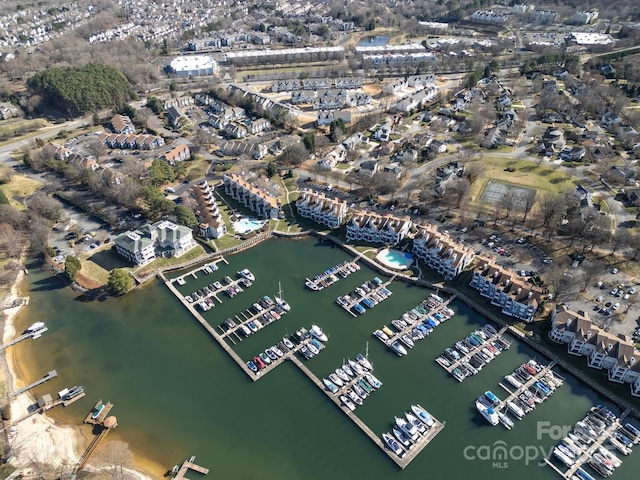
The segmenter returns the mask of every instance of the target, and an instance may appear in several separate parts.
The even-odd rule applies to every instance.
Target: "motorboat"
[[[423,408],[418,404],[414,404],[416,405],[411,405],[411,409],[414,415],[428,427],[432,427],[435,423],[435,421],[431,415]]]
[[[412,414],[408,412],[405,412],[405,416],[408,422],[412,425],[416,427],[421,434],[422,434],[426,431],[426,427],[417,417]]]
[[[259,320],[258,319],[254,319],[253,322],[257,329],[262,329],[264,327],[263,323]]]
[[[271,362],[271,360],[268,355],[264,352],[263,352],[258,355],[265,364],[270,364]]]
[[[33,339],[41,338],[39,337],[49,329],[44,322],[39,321],[32,324],[26,329],[25,334],[31,336],[32,340]]]
[[[91,416],[91,420],[92,418],[94,420],[98,418],[104,409],[105,408],[105,404],[99,404],[101,405],[97,406]]]
[[[393,425],[392,432],[394,436],[400,443],[404,447],[408,449],[412,448],[413,444],[407,435],[397,427]]]
[[[384,342],[388,341],[389,340],[389,336],[381,330],[375,330],[373,333],[378,339]]]
[[[373,369],[372,365],[371,364],[366,357],[359,353],[355,356],[356,360],[361,366],[367,370],[372,371]]]
[[[614,468],[612,462],[604,457],[599,453],[595,453],[592,458],[607,471],[611,474],[614,470]]]
[[[333,383],[339,387],[342,387],[344,384],[342,380],[334,373],[329,374],[329,378]]]
[[[410,348],[413,348],[414,344],[413,340],[406,334],[405,334],[400,337],[400,341],[405,345]]]
[[[353,307],[354,310],[359,314],[364,314],[366,311],[364,307],[358,303],[356,303]]]
[[[370,373],[366,373],[368,374],[365,374],[365,378],[370,385],[374,388],[377,389],[381,387],[382,386],[382,382],[378,380],[375,376]]]
[[[360,398],[365,399],[368,397],[368,393],[357,383],[352,386],[353,391],[360,397]]]
[[[469,353],[469,349],[466,346],[463,341],[457,341],[455,345],[456,349],[465,355]]]
[[[487,398],[493,405],[497,405],[501,404],[501,400],[494,394],[490,391],[486,391],[484,394],[485,398]]]
[[[308,345],[302,345],[302,347],[300,347],[300,353],[307,359],[309,359],[314,356],[313,355],[309,350],[307,346]]]
[[[251,321],[246,324],[252,333],[253,333],[257,332],[258,328],[256,324],[252,321]]]
[[[344,395],[342,395],[339,397],[343,405],[345,405],[350,411],[354,411],[356,407],[356,405],[348,398]]]
[[[557,458],[566,465],[570,467],[571,466],[575,463],[573,459],[572,459],[568,456],[558,447],[555,447],[553,451],[554,456]]]
[[[347,363],[344,363],[341,368],[349,377],[353,378],[356,376],[352,369],[351,368]]]
[[[238,272],[240,276],[241,276],[252,282],[255,281],[255,277],[249,269],[246,268]]]
[[[257,365],[259,369],[263,369],[267,366],[266,365],[259,356],[255,356],[257,357],[254,357],[253,362]]]
[[[510,419],[508,415],[502,412],[498,412],[499,421],[506,429],[510,430],[514,425],[513,421]]]
[[[483,328],[487,335],[492,336],[496,335],[498,333],[494,326],[490,324],[486,324]]]
[[[374,390],[373,387],[368,384],[364,378],[359,378],[357,382],[355,383],[359,386],[368,394],[372,392]]]
[[[445,351],[445,355],[450,359],[454,361],[458,361],[460,358],[460,354],[455,350],[451,348],[446,348]]]
[[[345,391],[347,392],[346,393],[351,400],[353,402],[357,405],[359,406],[363,404],[363,398],[353,391],[354,390],[349,389]]]
[[[400,428],[410,439],[415,441],[419,436],[419,432],[416,426],[409,423],[405,418],[395,417],[396,426]]]
[[[311,342],[306,345],[313,357],[319,353],[319,349]]]
[[[247,362],[247,366],[254,372],[257,372],[258,370],[258,368],[256,364],[251,360]]]
[[[389,327],[385,326],[382,328],[382,332],[388,336],[390,340],[395,334],[394,333]]]
[[[463,371],[459,368],[455,368],[451,373],[454,378],[460,382],[464,380],[466,377],[466,376]]]
[[[339,367],[335,369],[335,374],[344,382],[348,382],[350,381],[350,377],[346,374],[342,368]]]
[[[504,377],[507,382],[512,386],[516,388],[518,388],[522,387],[522,383],[516,379],[513,375],[509,374]]]
[[[490,424],[496,426],[499,422],[499,418],[496,412],[490,407],[488,407],[481,402],[477,400],[475,404],[477,409],[482,415]]]
[[[85,390],[85,386],[74,386],[67,390],[67,389],[64,390],[59,393],[60,398],[61,398],[66,401],[79,396],[79,395],[83,394]]]
[[[314,324],[311,327],[310,332],[312,336],[321,341],[324,342],[328,341],[328,337],[323,333],[322,329],[318,326]]]
[[[271,349],[272,348],[267,348],[265,351],[265,352],[270,359],[270,360],[275,361],[276,361],[278,357],[277,356]]]
[[[636,444],[640,439],[640,430],[638,429],[633,425],[627,422],[624,426],[625,430],[630,433],[633,438],[632,439]]]
[[[329,379],[323,378],[323,382],[325,386],[330,392],[334,394],[338,392],[339,389],[338,386]]]
[[[437,356],[435,360],[438,364],[445,368],[449,367],[451,365],[449,361],[445,357],[441,356]]]
[[[245,325],[241,325],[240,329],[245,336],[246,337],[247,337],[253,332]]]
[[[517,405],[512,401],[508,401],[506,405],[510,412],[512,412],[519,420],[523,418],[525,415],[524,411]]]
[[[278,357],[282,357],[284,354],[280,348],[277,348],[279,347],[275,345],[271,347],[271,349],[277,356]]]
[[[603,456],[602,457],[611,462],[614,468],[617,468],[622,465],[622,461],[614,454],[603,446],[599,446],[598,449],[598,453]]]
[[[401,457],[404,455],[404,452],[400,445],[392,436],[387,433],[383,433],[382,436],[384,442],[390,450],[394,452],[397,455]]]
[[[358,375],[362,375],[365,373],[360,364],[354,361],[355,360],[348,359],[348,363],[351,369]]]
[[[402,356],[407,355],[407,351],[402,344],[398,341],[394,341],[390,346],[398,356]]]

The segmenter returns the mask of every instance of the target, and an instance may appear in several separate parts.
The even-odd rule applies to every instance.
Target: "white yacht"
[[[36,322],[29,326],[29,328],[24,333],[30,335],[32,339],[36,339],[40,337],[41,335],[47,331],[48,331],[48,328],[44,322]]]
[[[409,423],[405,418],[395,417],[395,423],[411,440],[415,440],[419,437],[419,433],[417,427]]]
[[[505,404],[507,404],[507,408],[517,417],[515,418],[521,419],[523,418],[525,414],[523,410],[517,405],[513,402],[509,401]]]
[[[238,272],[240,276],[241,276],[252,282],[255,281],[255,277],[249,269],[246,268]]]
[[[407,351],[405,347],[398,341],[394,341],[390,346],[398,356],[402,356],[407,355]]]
[[[494,426],[498,424],[500,420],[496,412],[491,408],[486,406],[482,403],[480,401],[476,401],[476,407],[478,410],[489,423]]]
[[[319,326],[312,324],[310,331],[310,334],[318,340],[324,342],[328,341],[328,337],[326,335]]]

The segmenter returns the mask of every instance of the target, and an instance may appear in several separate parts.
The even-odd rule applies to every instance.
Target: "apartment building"
[[[518,277],[515,272],[497,265],[494,257],[475,269],[470,286],[479,291],[482,296],[490,299],[492,304],[501,308],[503,314],[528,322],[532,321],[539,305],[542,289],[526,281],[522,277]]]
[[[199,233],[200,237],[217,239],[223,236],[227,233],[226,225],[218,208],[214,193],[214,188],[206,180],[201,183],[192,186],[191,190],[197,202],[196,216],[200,222],[199,227]]]
[[[427,265],[441,275],[447,280],[451,280],[460,274],[472,261],[474,257],[474,253],[471,249],[456,241],[448,234],[439,233],[435,225],[415,225],[417,232],[414,237],[413,246],[412,251],[415,257],[423,260]]]
[[[179,257],[196,245],[190,228],[167,221],[161,221],[153,224],[147,224],[138,230],[125,232],[114,239],[116,252],[133,263],[140,265],[148,263],[158,256]]]
[[[236,174],[231,173],[223,175],[223,180],[226,194],[230,196],[248,208],[255,213],[261,218],[270,219],[277,219],[280,211],[280,204],[277,198],[274,197]]]
[[[329,198],[322,193],[306,189],[301,191],[296,203],[296,207],[297,213],[301,216],[312,220],[317,223],[324,225],[332,229],[337,228],[344,223],[347,211],[347,206],[345,202],[337,198]]]
[[[412,223],[409,217],[397,217],[390,215],[382,215],[370,212],[356,211],[351,219],[347,224],[346,242],[359,241],[364,241],[370,243],[376,243],[387,244],[392,246],[397,244],[405,238],[409,232]]]

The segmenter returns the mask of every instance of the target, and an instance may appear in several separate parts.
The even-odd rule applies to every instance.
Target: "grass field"
[[[204,254],[205,252],[203,246],[197,246],[180,257],[163,258],[165,257],[157,258],[150,263],[139,269],[135,272],[142,276],[143,276],[156,269],[189,261],[194,259]]]
[[[497,157],[484,157],[479,161],[482,165],[479,177],[471,187],[470,196],[475,203],[479,200],[489,180],[494,180],[510,184],[534,189],[540,192],[564,193],[572,191],[579,182],[575,179],[569,178],[564,172],[549,166],[538,166],[530,161]],[[504,170],[511,167],[516,171],[510,172]]]
[[[23,209],[25,208],[21,200],[23,198],[31,195],[42,186],[42,183],[24,176],[16,174],[12,176],[11,181],[7,184],[2,186],[2,190],[10,201],[11,205],[19,209]]]
[[[89,260],[83,260],[82,263],[82,267],[80,273],[84,276],[93,280],[101,285],[105,285],[108,281],[109,276],[109,272],[97,264]]]

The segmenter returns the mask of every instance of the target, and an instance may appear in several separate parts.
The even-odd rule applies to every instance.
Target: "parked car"
[[[632,295],[636,293],[636,291],[637,291],[635,287],[631,287],[628,292],[628,294]]]
[[[603,286],[603,282],[602,281],[598,281],[596,284],[596,287],[601,288]]]
[[[615,296],[617,294],[618,290],[617,288],[613,288],[610,292],[610,294]]]
[[[615,303],[612,307],[613,310],[617,310],[620,306],[620,304],[619,303]]]
[[[602,302],[603,298],[603,296],[599,296],[594,300],[597,302]]]
[[[617,274],[619,270],[617,270],[619,269],[614,267],[611,271],[612,274]]]

